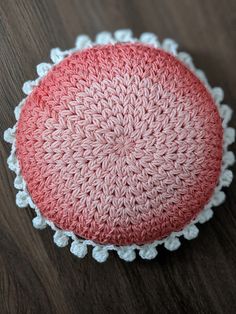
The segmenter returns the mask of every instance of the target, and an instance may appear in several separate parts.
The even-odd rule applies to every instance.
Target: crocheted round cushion
[[[222,159],[222,147],[223,133],[221,119],[213,98],[199,79],[181,62],[163,50],[139,43],[120,43],[97,46],[73,53],[52,68],[28,97],[21,112],[16,135],[16,151],[22,174],[32,199],[43,215],[60,229],[74,232],[77,236],[103,244],[142,244],[167,237],[171,232],[181,230],[198,215],[210,198],[218,182]]]

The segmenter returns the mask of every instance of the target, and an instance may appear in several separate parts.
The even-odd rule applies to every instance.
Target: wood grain
[[[195,241],[183,241],[182,248],[173,253],[160,249],[158,257],[149,263],[139,259],[132,263],[125,263],[112,254],[105,264],[98,264],[89,256],[82,261],[70,254],[68,248],[59,249],[52,243],[52,232],[48,229],[40,232],[32,228],[31,221],[33,215],[30,209],[18,209],[15,204],[15,190],[13,186],[14,175],[7,168],[6,161],[10,148],[2,139],[3,131],[14,124],[13,108],[24,97],[21,89],[23,82],[36,76],[35,66],[42,61],[48,61],[50,48],[58,46],[65,49],[73,46],[77,34],[86,33],[92,36],[103,30],[113,31],[118,28],[132,28],[137,36],[144,31],[156,32],[160,38],[171,37],[178,41],[181,49],[190,52],[199,68],[204,69],[212,85],[224,87],[226,101],[236,110],[236,76],[235,72],[236,48],[236,1],[202,0],[198,1],[182,0],[177,1],[127,0],[93,0],[63,0],[24,1],[0,0],[0,108],[1,155],[0,190],[0,313],[66,313],[103,313],[236,313],[236,207],[236,186],[235,181],[227,191],[227,200],[223,205],[216,209],[214,219],[200,227],[200,235]],[[230,125],[236,127],[235,115]]]

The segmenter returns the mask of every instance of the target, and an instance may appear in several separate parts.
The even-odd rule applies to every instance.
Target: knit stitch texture
[[[103,244],[113,244],[122,245],[147,243],[164,238],[173,232],[181,230],[198,215],[210,198],[218,182],[222,160],[222,149],[223,133],[221,119],[213,98],[199,79],[181,62],[167,52],[139,43],[125,43],[112,45],[97,46],[74,53],[53,67],[27,98],[21,112],[16,135],[16,153],[23,177],[33,201],[47,219],[53,222],[59,229],[72,231],[78,236]]]

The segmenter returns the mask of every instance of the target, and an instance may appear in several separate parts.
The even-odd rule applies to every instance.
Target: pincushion
[[[55,230],[54,240],[60,246],[66,245],[70,236],[72,240],[71,251],[81,258],[87,254],[87,245],[93,245],[93,257],[99,261],[106,260],[109,250],[116,250],[121,258],[129,261],[135,259],[135,249],[139,250],[140,257],[149,259],[157,255],[156,245],[163,243],[169,250],[176,249],[180,244],[178,237],[183,234],[187,240],[196,237],[199,231],[194,223],[207,221],[212,215],[211,207],[219,204],[225,199],[221,187],[231,183],[232,172],[226,168],[234,162],[234,155],[226,149],[234,138],[234,129],[226,127],[232,113],[228,106],[220,105],[222,90],[218,88],[211,89],[202,71],[196,70],[187,54],[177,52],[175,42],[166,39],[161,46],[154,34],[144,33],[139,40],[132,37],[131,31],[116,31],[114,38],[108,32],[100,33],[93,44],[86,35],[78,38],[76,48],[65,52],[56,49],[52,50],[52,58],[55,64],[40,64],[37,69],[40,76],[37,80],[25,83],[23,90],[30,95],[16,108],[17,124],[12,130],[7,130],[5,138],[14,144],[8,166],[17,173],[15,186],[23,190],[17,194],[17,202],[19,206],[31,205],[36,210],[37,216],[33,221],[35,226],[41,228],[48,224]]]

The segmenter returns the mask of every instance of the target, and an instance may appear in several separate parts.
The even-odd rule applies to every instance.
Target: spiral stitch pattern
[[[174,57],[164,51],[138,43],[128,43],[93,47],[73,54],[56,65],[42,80],[27,98],[21,112],[16,135],[16,151],[22,172],[32,199],[44,216],[61,229],[72,231],[79,236],[103,244],[108,243],[122,245],[135,243],[141,244],[164,238],[174,231],[179,231],[196,217],[210,198],[218,181],[222,158],[222,128],[220,116],[210,94],[196,76]]]

